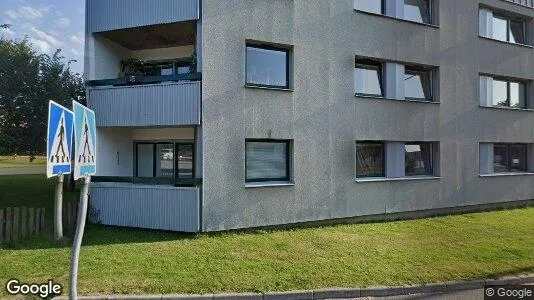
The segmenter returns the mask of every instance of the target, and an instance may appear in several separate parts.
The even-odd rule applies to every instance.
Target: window
[[[188,143],[160,142],[155,143],[149,142],[141,142],[136,144],[136,177],[154,178],[175,178],[181,180],[192,180],[194,177],[194,143]]]
[[[405,176],[428,175],[433,175],[433,154],[432,143],[405,143]]]
[[[371,13],[379,14],[383,14],[384,12],[384,0],[356,0],[355,5],[355,9]]]
[[[382,142],[356,142],[356,178],[371,177],[385,177],[385,144]]]
[[[412,99],[432,101],[432,71],[428,70],[420,69],[407,66],[405,68],[404,82],[405,86],[405,99]]]
[[[187,60],[178,60],[176,61],[154,62],[145,63],[145,70],[146,70],[145,74],[151,76],[164,76],[169,75],[189,73],[190,69],[191,62]]]
[[[286,182],[290,181],[290,141],[286,140],[247,140],[245,145],[246,159],[245,163],[246,175],[246,182],[282,181]]]
[[[493,94],[492,105],[499,107],[526,108],[526,84],[523,82],[510,81],[498,79],[493,78]]]
[[[431,22],[430,5],[429,0],[404,0],[404,19],[416,22],[430,24]]]
[[[523,20],[516,18],[508,17],[493,13],[492,26],[492,38],[502,41],[521,44],[526,44],[525,31],[525,24]]]
[[[283,88],[288,90],[289,86],[289,50],[285,49],[265,46],[259,46],[247,44],[246,47],[246,85],[265,87]]]
[[[382,78],[382,63],[374,61],[366,60],[361,60],[357,59],[356,61],[354,77],[355,91],[356,95],[365,95],[376,96],[383,97]]]
[[[493,149],[493,173],[519,172],[527,172],[527,146],[523,144],[494,144]]]

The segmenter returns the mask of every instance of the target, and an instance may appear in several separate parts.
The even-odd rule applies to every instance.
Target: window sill
[[[361,10],[355,8],[354,10],[359,13],[367,14],[370,15],[374,16],[383,17],[389,19],[401,21],[414,24],[419,25],[427,26],[433,28],[438,29],[441,27],[438,25],[427,23],[418,22],[410,20],[394,17],[383,14],[379,14],[371,12],[369,12]]]
[[[245,84],[244,87],[247,88],[259,89],[270,90],[276,90],[280,91],[293,92],[293,89],[289,88],[274,87],[262,86],[253,85],[249,84]]]
[[[530,112],[534,112],[534,109],[526,108],[518,108],[510,107],[492,106],[486,106],[478,105],[482,108],[500,110],[504,110],[519,111]]]
[[[362,178],[358,178],[357,177],[356,182],[360,183],[367,182],[381,182],[400,181],[404,181],[425,180],[438,180],[442,178],[438,176],[406,176],[404,177],[392,178],[376,177]]]
[[[296,185],[292,182],[282,181],[273,181],[271,182],[249,182],[245,183],[245,188],[251,188],[270,187],[277,187],[292,186]]]
[[[479,177],[484,178],[495,177],[499,177],[516,176],[525,176],[534,175],[534,173],[532,172],[511,172],[509,173],[500,173],[484,174],[480,174]]]
[[[534,46],[525,44],[518,43],[514,43],[506,41],[504,41],[496,39],[489,37],[487,37],[479,35],[480,38],[493,41],[498,42],[503,44],[514,45],[527,48],[532,49],[534,48]]]
[[[440,102],[438,101],[419,100],[417,99],[401,99],[387,98],[378,96],[368,95],[355,94],[355,98],[359,98],[369,99],[380,100],[396,101],[403,102],[419,103],[434,104],[440,104]]]

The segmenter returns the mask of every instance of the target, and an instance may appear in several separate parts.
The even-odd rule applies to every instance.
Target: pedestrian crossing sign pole
[[[49,104],[47,134],[47,165],[46,172],[48,179],[57,175],[57,181],[55,193],[54,220],[54,235],[57,241],[63,237],[62,214],[62,202],[64,174],[71,174],[71,152],[73,128],[73,112],[62,106],[50,100]]]

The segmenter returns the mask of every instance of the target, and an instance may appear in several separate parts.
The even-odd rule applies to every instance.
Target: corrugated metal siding
[[[505,0],[505,1],[514,3],[525,6],[532,8],[534,8],[534,0]]]
[[[200,124],[200,89],[201,81],[195,82],[119,87],[97,88],[88,88],[88,106],[96,112],[96,126],[159,126],[196,125]]]
[[[199,232],[199,188],[184,188],[161,186],[154,186],[114,183],[92,183],[90,197],[90,206],[96,213],[96,219],[91,219],[105,225],[109,225],[188,232]]]
[[[100,32],[119,29],[178,22],[199,19],[199,0],[87,0],[87,33]]]

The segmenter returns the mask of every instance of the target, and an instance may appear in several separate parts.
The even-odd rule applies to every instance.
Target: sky
[[[62,49],[62,56],[64,56],[66,61],[73,59],[78,62],[71,63],[71,69],[76,73],[83,73],[84,34],[85,18],[84,10],[85,0],[0,0],[0,24],[10,24],[13,26],[9,29],[0,31],[7,38],[21,39],[27,37],[37,52],[42,53],[53,54],[56,49]]]

